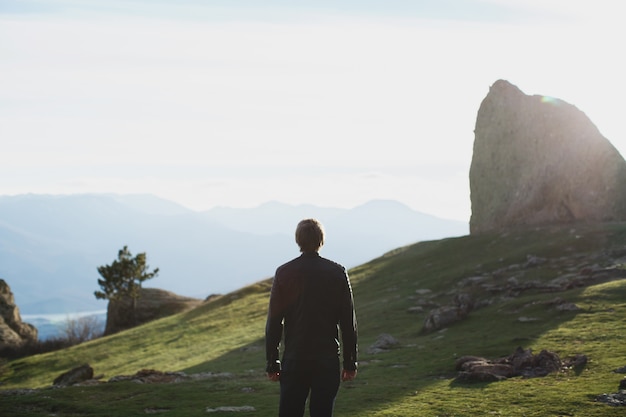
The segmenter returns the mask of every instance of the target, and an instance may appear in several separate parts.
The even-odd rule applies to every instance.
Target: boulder
[[[543,350],[538,354],[533,354],[531,349],[525,349],[518,347],[512,354],[507,357],[491,360],[475,356],[462,356],[455,362],[455,367],[458,372],[457,381],[476,382],[484,382],[499,381],[518,376],[521,376],[526,378],[543,377],[561,370],[571,368],[571,363],[578,363],[584,360],[585,365],[587,363],[587,359],[585,355],[578,355],[574,358],[569,358],[562,362],[556,353],[547,350]]]
[[[129,297],[124,297],[118,300],[110,300],[107,309],[107,320],[105,330],[105,335],[109,335],[147,322],[191,309],[201,304],[203,300],[178,295],[174,293],[160,289],[154,288],[141,288],[139,298],[137,298],[133,314],[132,299]]]
[[[22,322],[18,307],[15,303],[14,296],[8,284],[2,279],[0,279],[0,351],[7,349],[15,349],[26,344],[37,341],[38,337],[38,330],[32,325]]]
[[[505,80],[498,80],[491,87],[478,110],[470,175],[471,207],[470,234],[531,226],[606,221],[624,221],[626,217],[626,161],[582,111],[564,101],[537,95],[529,96]]]
[[[458,306],[451,305],[449,306],[444,306],[431,310],[424,319],[422,330],[423,333],[428,333],[439,330],[464,319],[468,316],[469,312],[458,307]]]
[[[465,319],[474,308],[474,300],[467,294],[462,293],[456,295],[454,298],[454,305],[448,305],[439,307],[432,310],[426,315],[421,332],[423,333],[427,333],[442,329],[457,322]]]

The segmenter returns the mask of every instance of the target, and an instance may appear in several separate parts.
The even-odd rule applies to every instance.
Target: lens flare
[[[541,102],[544,103],[546,103],[554,105],[559,105],[561,104],[561,100],[560,99],[548,96],[542,96],[541,98]]]

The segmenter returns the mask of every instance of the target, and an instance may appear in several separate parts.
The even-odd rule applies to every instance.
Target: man
[[[276,272],[271,292],[266,329],[266,353],[268,378],[273,381],[280,381],[279,417],[300,417],[304,415],[306,400],[309,396],[310,417],[332,417],[334,404],[341,380],[347,381],[355,379],[357,372],[357,327],[351,286],[345,267],[320,256],[319,251],[324,243],[324,229],[316,219],[305,219],[297,225],[295,236],[301,255],[279,267]],[[279,359],[279,347],[284,329],[284,349],[282,363]],[[341,344],[343,352],[343,368],[340,373],[340,354],[339,329],[341,330]]]

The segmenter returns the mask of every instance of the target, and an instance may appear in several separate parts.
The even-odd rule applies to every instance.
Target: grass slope
[[[472,311],[468,319],[437,332],[423,335],[421,328],[426,313],[408,313],[422,297],[416,290],[431,289],[430,302],[446,304],[470,277],[489,277],[496,283],[513,279],[517,282],[550,281],[569,272],[590,268],[618,266],[626,253],[626,224],[607,224],[563,229],[551,228],[423,242],[394,251],[350,271],[359,322],[361,354],[359,375],[355,381],[341,385],[335,416],[586,416],[623,416],[624,407],[612,407],[593,401],[598,394],[615,392],[622,376],[611,371],[626,364],[623,349],[626,330],[626,281],[617,277],[556,293],[530,289],[513,295],[491,294],[472,287],[474,298],[490,301],[484,307]],[[211,415],[240,415],[269,416],[277,414],[278,386],[265,380],[263,334],[271,280],[265,280],[183,313],[58,352],[16,360],[0,365],[0,389],[41,388],[35,391],[7,391],[0,395],[2,416],[136,416],[154,413],[179,417],[205,415],[207,407],[252,405],[256,412],[216,412]],[[562,357],[585,353],[590,359],[583,372],[566,371],[535,379],[514,378],[498,383],[456,383],[455,360],[464,354],[494,358],[508,355],[518,347],[553,350]],[[123,382],[55,389],[49,387],[57,375],[86,362],[103,378],[134,373],[144,368],[166,371],[183,371],[189,374],[214,372],[214,377],[169,384],[142,384]],[[387,352],[370,355],[366,350],[384,332],[401,341],[398,347]],[[578,311],[556,311],[550,302],[557,296],[581,307]],[[525,267],[529,255],[542,258],[544,262]],[[520,316],[533,317],[535,321],[519,322]]]

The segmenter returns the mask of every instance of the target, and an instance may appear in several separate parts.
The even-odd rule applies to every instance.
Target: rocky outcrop
[[[109,301],[107,311],[107,321],[105,329],[105,335],[111,334],[160,318],[188,310],[201,304],[203,300],[178,295],[168,291],[154,288],[141,288],[133,313],[132,301],[130,297],[126,297],[119,300],[113,300]]]
[[[515,352],[507,357],[491,360],[474,356],[463,356],[456,360],[456,370],[460,372],[455,380],[469,382],[490,382],[499,381],[518,376],[527,378],[538,377],[543,377],[555,372],[574,369],[581,372],[588,362],[586,355],[577,355],[561,360],[557,354],[544,349],[538,354],[533,354],[531,349],[525,349],[518,347]]]
[[[88,364],[84,364],[62,374],[53,381],[53,385],[57,387],[63,387],[70,386],[84,382],[90,380],[94,378],[94,371],[92,367]]]
[[[4,280],[0,279],[0,350],[19,348],[21,346],[28,343],[37,341],[38,335],[37,329],[33,326],[27,323],[22,322],[18,307],[16,306],[14,296],[9,286]]]
[[[475,130],[475,138],[470,173],[471,206],[470,233],[475,234],[495,230],[538,225],[604,221],[621,221],[626,219],[626,162],[613,146],[598,130],[585,114],[572,105],[560,100],[537,95],[528,96],[507,81],[499,80],[492,85],[478,112]]]

